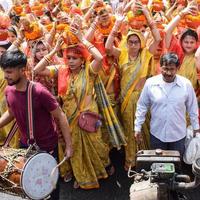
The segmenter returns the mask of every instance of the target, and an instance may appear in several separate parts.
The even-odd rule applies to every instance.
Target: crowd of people
[[[99,187],[99,180],[113,174],[115,170],[109,158],[109,152],[114,148],[118,149],[125,147],[124,170],[135,167],[136,152],[140,149],[150,149],[161,148],[167,150],[178,150],[182,156],[184,152],[184,145],[187,125],[192,124],[194,135],[199,134],[198,101],[200,101],[199,77],[200,69],[200,0],[186,0],[168,1],[154,0],[150,1],[142,0],[118,0],[114,1],[92,0],[14,0],[10,4],[0,1],[0,63],[1,67],[0,76],[0,121],[1,133],[0,138],[2,142],[7,135],[12,124],[14,118],[20,128],[12,141],[12,147],[27,147],[29,143],[27,121],[26,94],[30,81],[36,82],[33,91],[34,133],[36,142],[39,147],[47,152],[56,151],[56,156],[60,162],[65,156],[69,159],[61,166],[60,172],[66,183],[74,177],[74,188],[90,189]]]

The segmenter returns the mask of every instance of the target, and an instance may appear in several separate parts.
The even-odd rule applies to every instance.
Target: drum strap
[[[26,114],[27,122],[27,129],[28,141],[28,145],[33,145],[38,151],[38,145],[37,147],[36,142],[34,138],[34,123],[33,118],[34,120],[33,109],[33,105],[32,96],[34,85],[34,83],[29,81],[28,83],[27,90],[27,110]],[[4,145],[0,145],[1,146],[8,147],[11,140],[15,134],[18,128],[16,121],[15,121],[12,127],[3,144]]]
[[[11,140],[15,134],[18,128],[18,126],[15,120],[14,123],[11,128],[10,131],[7,136],[2,146],[4,147],[8,147]]]
[[[32,145],[36,143],[34,136],[34,119],[33,104],[33,100],[32,96],[33,92],[34,84],[33,82],[28,82],[27,95],[27,114],[26,112],[27,116],[27,129],[28,141],[28,145]]]

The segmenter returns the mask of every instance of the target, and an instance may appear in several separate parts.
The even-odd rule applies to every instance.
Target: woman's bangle
[[[94,22],[93,22],[90,27],[94,30],[98,29],[97,28],[97,24]]]
[[[49,64],[50,64],[51,60],[48,56],[44,56],[44,60]]]
[[[85,39],[81,41],[87,48],[91,45],[91,43]]]
[[[152,30],[156,28],[156,24],[155,21],[152,21],[148,24],[151,30]]]
[[[111,34],[111,36],[116,37],[118,36],[118,32],[116,31],[112,31]]]
[[[21,45],[22,41],[22,40],[18,38],[13,42],[15,43],[13,43],[16,48],[17,46],[17,48]]]
[[[91,44],[91,45],[87,47],[87,48],[89,52],[91,48],[94,48],[94,45]]]

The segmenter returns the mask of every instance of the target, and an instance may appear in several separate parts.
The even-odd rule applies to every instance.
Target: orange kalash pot
[[[64,32],[63,33],[63,39],[65,43],[65,44],[70,45],[76,44],[80,42],[79,41],[77,37],[70,31],[70,27],[68,24],[65,28]]]
[[[135,15],[131,12],[130,11],[127,15],[129,23],[129,24],[131,27],[131,28],[135,29],[139,29],[143,27],[146,23],[146,19],[144,15],[142,14],[140,13],[142,12],[137,12],[137,14]]]
[[[185,19],[181,19],[181,20],[178,25],[180,27],[184,27],[182,28],[187,27],[186,20]]]
[[[48,32],[51,31],[51,30],[53,26],[53,24],[51,22],[50,24],[46,24],[45,27],[48,31]]]
[[[13,6],[13,9],[17,15],[20,15],[23,11],[23,7],[20,5],[17,5]]]
[[[27,4],[25,4],[24,7],[24,12],[28,14],[29,13],[31,13],[31,9],[29,5]]]
[[[63,31],[67,28],[68,28],[68,24],[61,23],[57,25],[56,28],[57,33],[58,32]]]
[[[143,5],[147,5],[149,0],[141,0],[141,2]]]
[[[177,2],[179,5],[186,6],[186,1],[184,0],[177,0]]]
[[[44,13],[44,9],[43,4],[39,3],[37,3],[33,6],[31,6],[31,11],[37,16],[42,16]]]
[[[164,8],[163,2],[160,0],[153,0],[152,5],[152,10],[155,12],[159,12],[163,10]]]
[[[185,17],[186,25],[191,28],[193,29],[197,29],[200,25],[200,13],[199,11],[198,15],[194,16],[190,15],[186,15]]]
[[[29,0],[22,0],[22,3],[25,4],[29,4]]]
[[[3,41],[7,39],[8,37],[8,33],[7,29],[1,29],[0,27],[0,41]]]
[[[43,4],[43,3],[47,3],[49,1],[47,0],[39,0],[39,2]]]
[[[37,23],[38,22],[33,22],[31,23],[30,23],[28,28],[33,30],[29,31],[31,32],[27,31],[24,31],[25,38],[28,40],[34,40],[39,38],[43,36],[43,33],[41,29]]]
[[[66,12],[67,13],[71,12],[70,11],[70,9],[72,5],[71,1],[66,0],[61,2],[61,6],[62,10]]]
[[[8,36],[8,32],[7,29],[10,25],[11,24],[9,16],[4,13],[0,12],[0,41],[2,41],[6,40]]]

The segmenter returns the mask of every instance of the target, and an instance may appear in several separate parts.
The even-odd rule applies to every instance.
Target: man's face
[[[9,85],[11,86],[19,83],[21,79],[24,74],[25,70],[25,68],[7,68],[3,70],[4,72],[4,77],[6,80],[8,84]]]
[[[165,82],[169,82],[169,83],[174,81],[176,74],[176,73],[178,69],[178,67],[174,64],[170,64],[166,65],[164,64],[161,68],[161,73]]]

